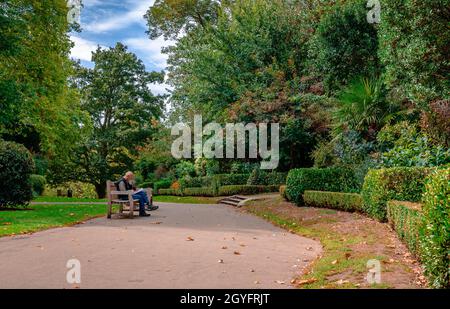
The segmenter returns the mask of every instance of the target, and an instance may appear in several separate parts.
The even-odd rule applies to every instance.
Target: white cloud
[[[139,52],[144,58],[143,60],[150,63],[158,69],[165,69],[167,62],[167,55],[161,53],[161,48],[166,47],[175,43],[171,41],[165,41],[162,37],[155,40],[151,40],[146,37],[136,37],[134,38],[128,38],[123,42],[132,49]]]
[[[94,42],[83,39],[76,36],[72,36],[70,37],[71,41],[75,44],[71,51],[71,56],[72,58],[81,60],[88,61],[90,62],[92,58],[92,52],[96,50],[98,46],[98,44]]]
[[[155,0],[142,0],[137,2],[131,1],[133,2],[129,4],[133,6],[127,13],[123,14],[117,14],[109,17],[103,20],[97,21],[90,23],[82,25],[82,28],[88,31],[95,33],[100,33],[107,32],[113,30],[119,30],[127,27],[133,24],[142,24],[145,28],[145,21],[144,16],[150,6],[152,6]]]

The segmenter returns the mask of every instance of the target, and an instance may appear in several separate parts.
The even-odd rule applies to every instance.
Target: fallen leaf
[[[227,246],[223,246],[221,249],[225,250],[229,248]]]
[[[241,247],[246,247],[246,245],[244,244],[240,244]]]
[[[237,251],[234,251],[234,254],[237,255],[241,255],[241,253]]]
[[[335,284],[342,285],[346,283],[350,283],[348,282],[350,281],[341,279],[335,282],[337,283]]]
[[[219,259],[218,262],[219,263],[223,264],[225,262],[221,259]]]
[[[187,237],[186,241],[194,241],[194,237],[193,239],[190,235],[189,237]]]
[[[253,269],[251,269],[250,272],[252,272],[252,273],[256,271]]]
[[[254,281],[254,284],[260,284],[260,282],[258,281]]]
[[[331,262],[332,265],[336,265],[338,262],[338,260],[335,260]]]
[[[300,285],[311,284],[317,281],[317,279],[313,278],[309,278],[311,279],[306,279],[298,281],[297,284],[297,285],[302,286]]]
[[[313,247],[307,247],[306,250],[311,251],[313,250]]]
[[[12,225],[12,223],[10,222],[7,222],[3,223],[3,225]]]
[[[162,222],[151,222],[151,224],[153,224],[158,225],[164,223]]]
[[[278,284],[283,285],[285,284],[285,281],[276,280],[275,282]]]

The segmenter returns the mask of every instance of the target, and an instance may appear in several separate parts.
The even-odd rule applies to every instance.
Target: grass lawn
[[[104,205],[34,205],[29,207],[31,209],[13,211],[5,210],[0,211],[0,237],[10,235],[15,235],[29,233],[57,227],[67,226],[82,222],[88,219],[106,215],[106,210]]]
[[[77,198],[59,197],[41,196],[34,199],[33,202],[46,202],[51,203],[56,202],[60,203],[61,202],[71,202],[69,203],[77,202],[81,202],[85,203],[92,202],[106,202],[106,199],[99,199],[81,198]]]
[[[295,280],[295,285],[302,288],[419,288],[416,280],[420,274],[420,266],[385,223],[379,223],[358,214],[343,212],[327,209],[304,207],[298,207],[279,198],[271,198],[266,200],[254,201],[243,207],[243,211],[249,212],[261,217],[293,233],[320,241],[323,246],[323,255],[312,263],[305,274]],[[382,270],[382,284],[370,285],[365,278],[368,272],[367,261],[374,259],[380,261]]]

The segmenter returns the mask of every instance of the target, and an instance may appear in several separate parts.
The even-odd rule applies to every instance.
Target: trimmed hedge
[[[262,186],[258,185],[254,186],[248,185],[233,185],[231,186],[223,186],[219,188],[218,193],[219,196],[228,196],[235,195],[239,194],[248,195],[263,193],[278,192],[279,190],[279,186]]]
[[[438,170],[433,173],[428,180],[426,186],[426,191],[423,197],[423,207],[424,227],[421,232],[421,242],[422,260],[425,270],[425,274],[428,278],[431,286],[435,288],[450,288],[450,220],[450,168],[445,169]]]
[[[216,192],[215,192],[214,188],[204,187],[200,187],[202,188],[187,188],[183,189],[183,195],[186,196],[197,196],[208,197],[212,197],[216,196]]]
[[[12,142],[6,142],[0,139],[0,178],[3,182],[7,182],[0,186],[0,207],[11,207],[26,206],[32,198],[32,185],[30,180],[30,176],[35,168],[33,159],[29,151],[22,145]]]
[[[289,172],[287,179],[287,187],[286,192],[293,202],[294,202],[298,205],[303,205],[303,195],[306,190],[325,191],[352,193],[359,192],[360,186],[354,173],[351,169],[341,168],[304,168],[300,169],[294,169]]]
[[[289,201],[289,199],[286,193],[286,185],[282,185],[281,187],[280,185],[279,192],[280,194],[282,198],[283,198],[288,201]]]
[[[214,176],[192,177],[185,177],[180,180],[180,185],[184,188],[191,188],[210,187],[230,185],[245,185],[250,174],[219,174]]]
[[[420,239],[419,234],[422,224],[423,217],[421,212],[422,204],[408,202],[394,201],[389,201],[387,204],[387,216],[389,224],[397,233],[400,239],[404,241],[409,249],[415,256],[420,258],[421,255],[420,250]]]
[[[361,195],[356,193],[327,192],[321,191],[305,191],[303,196],[304,204],[311,207],[321,207],[334,209],[346,211],[355,211],[362,212],[363,208],[362,206],[363,204]]]
[[[158,192],[158,195],[162,195],[179,196],[183,196],[183,192],[181,190],[171,189],[160,189],[156,192]]]
[[[159,192],[160,189],[169,189],[171,186],[173,181],[169,179],[163,179],[154,183],[154,190],[155,192]]]
[[[399,167],[395,168],[373,170],[369,170],[368,174],[366,175],[362,191],[362,195],[364,203],[364,211],[370,216],[383,222],[387,221],[387,202],[390,200],[395,200],[415,202],[420,202],[423,193],[425,188],[425,180],[430,173],[431,168],[413,167]]]

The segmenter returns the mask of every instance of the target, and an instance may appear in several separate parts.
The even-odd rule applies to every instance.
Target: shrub
[[[415,254],[415,256],[420,258],[419,232],[422,222],[421,205],[416,203],[396,201],[388,201],[387,206],[387,214],[388,222],[396,232],[400,239],[404,241],[411,252]]]
[[[159,192],[160,189],[169,189],[172,184],[172,180],[170,179],[163,179],[154,183],[154,190],[155,192]]]
[[[423,206],[424,228],[421,232],[421,242],[422,260],[425,269],[425,273],[429,280],[431,286],[437,288],[446,288],[450,287],[450,260],[449,256],[450,244],[450,168],[446,168],[435,172],[429,179],[426,185],[426,191],[423,197]]]
[[[320,191],[305,191],[303,197],[305,206],[316,207],[321,207],[334,209],[346,211],[357,211],[362,212],[362,206],[363,202],[360,194],[354,193],[328,192]]]
[[[26,206],[32,198],[32,186],[30,180],[30,176],[34,169],[34,163],[31,154],[24,146],[11,142],[5,142],[0,139],[0,179],[5,182],[9,182],[0,186],[0,207],[5,207]]]
[[[152,181],[145,181],[141,183],[140,182],[139,187],[144,188],[154,188],[154,182]]]
[[[181,178],[187,176],[194,176],[195,174],[195,165],[192,163],[188,161],[182,161],[175,166],[175,174],[177,178]]]
[[[215,192],[214,188],[206,187],[202,187],[198,188],[185,188],[183,191],[183,195],[186,196],[195,196],[212,197],[216,196],[216,192]]]
[[[57,196],[58,190],[63,194],[66,195],[69,189],[72,191],[72,196],[75,198],[86,198],[93,199],[98,198],[95,187],[94,185],[88,183],[78,182],[67,182],[56,186],[46,186],[44,192],[44,196]]]
[[[344,85],[352,77],[361,75],[368,76],[374,71],[378,61],[377,53],[378,45],[377,32],[375,26],[367,23],[367,11],[366,7],[367,1],[363,0],[349,2],[343,5],[337,5],[333,11],[322,18],[317,28],[314,38],[310,41],[309,58],[311,59],[313,71],[319,76],[323,76],[325,85],[328,91],[336,90],[342,82]]]
[[[221,174],[213,176],[216,180],[219,186],[238,185],[243,185],[247,184],[247,181],[250,175],[248,174]]]
[[[181,190],[169,189],[158,189],[160,190],[156,191],[158,195],[164,195],[179,196],[183,196],[183,194]]]
[[[307,190],[327,191],[353,193],[359,191],[359,184],[354,174],[350,169],[342,168],[326,168],[322,169],[314,168],[303,168],[301,169],[294,169],[289,172],[286,183],[287,187],[286,192],[293,202],[300,206],[303,202],[303,193]]]
[[[402,167],[397,168],[370,170],[366,176],[362,191],[362,195],[364,203],[364,211],[370,216],[381,221],[386,221],[387,207],[388,200],[395,200],[415,202],[419,202],[424,191],[424,183],[427,176],[430,172],[430,168],[424,168],[416,167],[414,168]]]
[[[262,186],[258,185],[254,186],[250,185],[232,185],[230,186],[223,186],[219,188],[218,193],[219,196],[228,196],[240,194],[245,195],[259,194],[261,193],[278,192],[279,190],[279,186]]]
[[[37,196],[41,196],[43,193],[45,189],[46,182],[46,178],[44,176],[38,175],[31,175],[30,178],[30,180],[33,192],[33,195]]]

